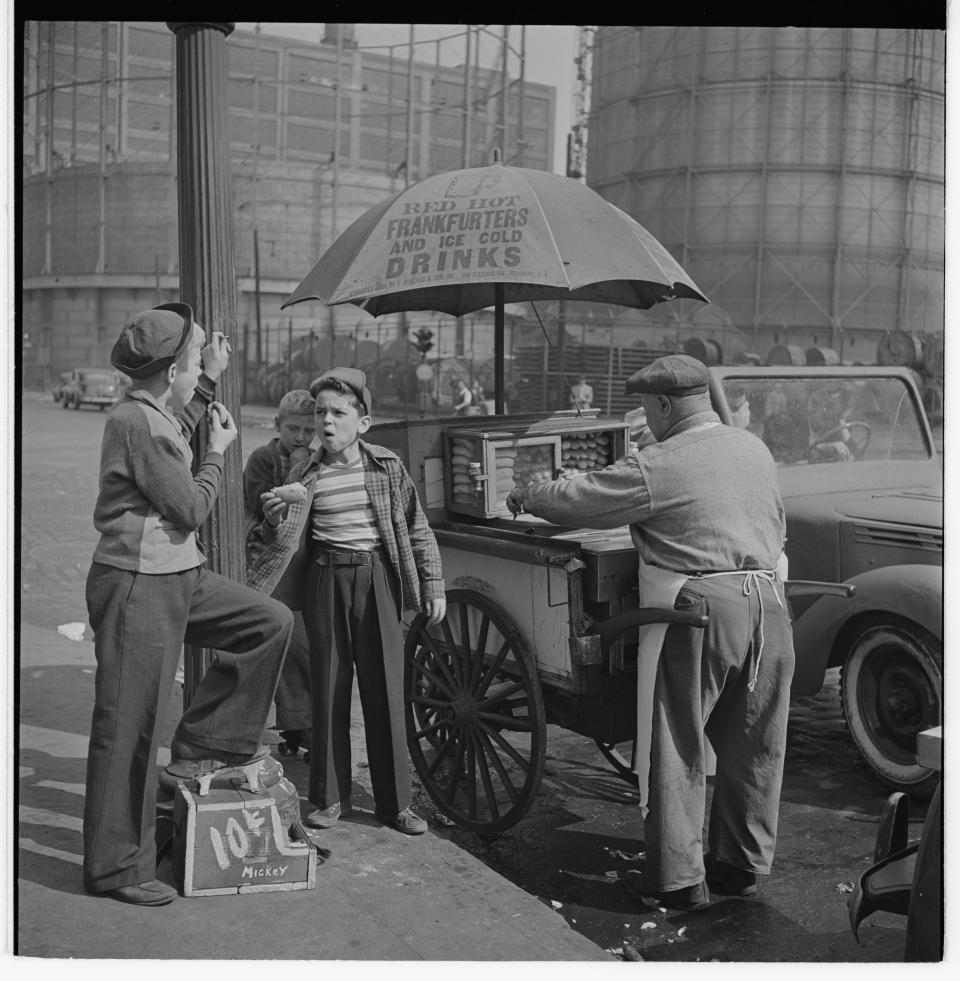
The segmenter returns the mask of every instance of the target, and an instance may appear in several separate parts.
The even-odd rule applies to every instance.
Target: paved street
[[[552,726],[548,732],[546,772],[538,799],[521,823],[503,834],[483,839],[446,826],[419,787],[417,804],[432,826],[422,842],[403,841],[404,848],[431,841],[430,851],[404,853],[421,869],[419,889],[450,889],[459,874],[468,893],[479,881],[492,909],[528,897],[546,924],[517,937],[513,948],[539,959],[589,959],[608,956],[668,961],[723,960],[780,961],[896,961],[903,945],[903,920],[884,913],[863,924],[859,946],[848,929],[846,906],[849,885],[870,862],[880,806],[888,794],[860,763],[840,720],[836,672],[832,672],[827,687],[818,697],[793,703],[788,767],[783,796],[780,845],[774,873],[756,900],[719,900],[703,915],[636,911],[616,882],[617,871],[637,865],[639,826],[634,792],[614,775],[590,741]],[[64,411],[50,401],[28,396],[23,403],[21,534],[21,641],[25,655],[20,669],[20,874],[31,902],[67,893],[79,909],[79,816],[93,677],[89,626],[77,642],[56,632],[61,625],[86,622],[82,586],[96,538],[91,517],[96,494],[98,447],[105,415],[92,410]],[[307,944],[242,956],[370,958],[395,956],[389,943],[373,935],[380,893],[365,894],[357,878],[348,886],[372,919],[367,949],[336,947],[320,956]],[[81,942],[83,918],[103,916],[104,903],[87,904],[77,932],[58,933],[32,922],[20,925],[40,956],[91,956],[91,948]],[[389,862],[391,837],[371,820],[347,828],[354,837],[341,843],[340,868],[370,849],[377,859]],[[433,946],[425,953],[407,944],[401,959],[464,957],[458,937],[438,923]],[[271,437],[270,412],[244,412],[243,455]],[[171,909],[185,910],[198,902],[205,910],[253,901],[251,897],[176,902]],[[134,938],[111,933],[115,947],[97,956],[136,956]],[[562,917],[571,928],[566,948],[549,931]],[[202,938],[191,933],[180,956],[201,956]],[[498,935],[488,956],[503,960],[511,938]],[[302,789],[306,766],[290,762],[287,772]],[[108,911],[124,920],[142,912],[113,903]],[[70,737],[51,752],[51,729]],[[918,834],[923,806],[913,809],[911,833]],[[361,740],[356,781],[365,782]],[[169,728],[175,720],[180,692],[171,701]],[[532,910],[521,904],[525,923]]]

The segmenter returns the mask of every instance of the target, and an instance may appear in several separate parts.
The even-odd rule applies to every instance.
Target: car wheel
[[[78,411],[81,406],[81,402],[79,396],[75,396],[73,400],[73,409]]]
[[[882,615],[870,620],[856,637],[841,670],[841,697],[844,716],[853,741],[866,763],[883,782],[892,788],[918,796],[930,796],[940,775],[916,762],[916,738],[919,733],[942,723],[942,644],[925,629],[907,619],[891,615]]]

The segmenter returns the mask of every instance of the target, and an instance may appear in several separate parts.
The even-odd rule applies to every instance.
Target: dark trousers
[[[325,809],[337,802],[350,803],[352,778],[350,731],[352,683],[355,668],[363,715],[370,772],[376,808],[394,814],[409,806],[411,793],[407,763],[403,691],[403,639],[397,614],[397,593],[394,579],[379,553],[367,565],[311,565],[307,579],[303,614],[310,645],[313,715],[310,757],[309,800]]]
[[[179,723],[174,740],[208,751],[210,757],[250,756],[257,750],[292,629],[292,614],[282,603],[201,567],[175,574],[145,575],[94,563],[87,577],[86,598],[90,623],[94,631],[97,666],[94,707],[88,755],[84,817],[84,884],[90,891],[105,891],[155,878],[156,759],[163,711],[168,704],[183,643],[216,649],[215,657]]]
[[[688,581],[679,594],[674,608],[709,615],[709,627],[701,630],[671,625],[666,634],[657,672],[652,733],[649,808],[644,826],[649,885],[663,892],[694,885],[704,879],[702,838],[706,791],[705,734],[711,741],[717,760],[707,845],[715,858],[745,870],[768,874],[774,855],[786,742],[789,695],[794,666],[793,640],[787,608],[776,603],[775,587],[783,603],[782,586],[763,581],[748,595],[744,595],[742,576]],[[759,589],[763,595],[762,655],[757,666],[761,634]],[[756,670],[757,680],[753,692],[748,689]]]
[[[310,729],[312,712],[309,652],[309,644],[302,615],[299,611],[295,611],[293,633],[277,686],[275,699],[276,711],[276,729],[283,731],[300,731]]]

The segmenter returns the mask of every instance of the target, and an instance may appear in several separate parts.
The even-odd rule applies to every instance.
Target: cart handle
[[[605,648],[628,629],[655,623],[679,624],[702,629],[709,624],[709,616],[664,608],[648,607],[640,608],[622,613],[601,621],[595,621],[593,627],[600,635],[602,644]]]
[[[845,598],[852,598],[856,593],[856,586],[848,583],[834,583],[799,580],[786,580],[784,584],[784,593],[787,598],[791,598],[803,596],[812,596],[827,595]]]

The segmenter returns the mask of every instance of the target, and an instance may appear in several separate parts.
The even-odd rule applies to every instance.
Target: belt
[[[383,559],[385,552],[383,548],[377,547],[369,551],[351,550],[339,550],[319,549],[315,551],[313,561],[319,566],[342,566],[371,565],[374,556]]]

